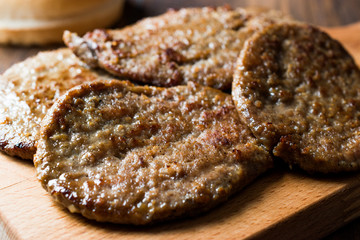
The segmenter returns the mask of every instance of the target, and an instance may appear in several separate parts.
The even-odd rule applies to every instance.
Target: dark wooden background
[[[210,6],[217,6],[227,4],[233,7],[260,6],[276,9],[280,10],[293,16],[295,19],[305,21],[317,25],[330,27],[344,25],[360,21],[360,0],[229,0],[225,1],[209,0],[127,0],[123,17],[116,25],[117,28],[134,22],[141,18],[148,16],[152,16],[160,14],[171,8]],[[61,45],[52,45],[54,46],[38,47],[0,46],[0,72],[2,72],[14,63],[22,60],[30,56],[35,54],[39,51],[61,47]],[[354,221],[340,229],[326,238],[327,240],[360,239],[360,217]]]

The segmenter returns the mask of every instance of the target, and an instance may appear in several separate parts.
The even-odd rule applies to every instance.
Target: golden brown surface
[[[192,215],[205,211],[226,199],[271,166],[272,161],[267,151],[258,145],[248,129],[240,121],[230,95],[191,83],[187,85],[167,89],[163,88],[134,86],[128,82],[116,81],[99,81],[81,85],[70,90],[55,103],[44,119],[37,151],[34,160],[38,176],[46,190],[72,212],[78,212],[90,219],[120,223],[145,224],[181,216]]]
[[[108,229],[104,230],[104,225],[95,224],[91,226],[80,218],[69,216],[59,208],[55,208],[45,195],[43,201],[36,200],[43,190],[34,191],[37,185],[34,181],[32,186],[18,184],[12,187],[3,189],[0,195],[2,199],[1,203],[5,205],[6,199],[8,212],[12,217],[1,212],[1,218],[18,238],[40,238],[46,236],[55,239],[68,239],[70,234],[79,238],[96,238],[109,239],[128,238],[128,234],[135,234],[134,239],[149,239],[167,231],[156,228],[148,229],[152,232],[142,237],[137,235],[138,232],[133,231],[129,233],[125,226],[123,232],[114,230],[110,224]],[[229,0],[226,2],[235,7],[244,7],[250,5],[261,5],[287,13],[293,16],[298,20],[302,20],[322,26],[327,26],[327,31],[347,48],[360,64],[360,54],[359,36],[360,30],[358,23],[356,28],[344,26],[360,20],[360,1],[354,0],[321,0],[317,1],[309,0],[300,1],[296,0]],[[305,226],[296,215],[297,221],[302,228],[289,227],[285,221],[278,235],[272,239],[279,239],[279,236],[283,236],[283,229],[292,235],[292,239],[303,239],[304,235],[319,239],[345,224],[346,226],[326,239],[336,240],[349,239],[356,239],[360,234],[360,220],[343,222],[339,225],[335,224],[332,218],[327,216],[340,216],[326,209],[334,209],[327,205],[325,210],[328,214],[324,219],[328,220],[328,226],[323,220],[312,224],[308,221],[314,218],[313,212],[309,212],[308,218],[304,218]],[[153,16],[164,13],[168,8],[175,8],[201,6],[214,6],[221,3],[217,0],[184,0],[180,1],[154,0],[141,1],[137,0],[128,0],[123,20],[128,24],[145,16]],[[238,235],[247,232],[240,227],[245,227],[242,219],[233,219],[227,223],[230,229],[221,229],[223,235],[218,235],[219,227],[209,223],[209,216],[203,218],[203,224],[209,228],[201,230],[196,223],[189,222],[189,227],[184,227],[189,235],[185,236],[168,231],[168,235],[164,235],[163,239],[185,239],[224,238],[242,238]],[[6,46],[0,46],[0,72],[2,72],[15,62],[19,62],[43,49],[35,48],[17,48]],[[258,215],[251,210],[248,215],[241,214],[246,220],[249,215],[258,223],[270,222],[263,219],[264,215],[259,209],[258,205],[251,203],[255,210],[259,210]],[[281,205],[293,206],[289,203],[299,202],[296,193],[292,200],[281,202],[277,200],[282,197],[278,196],[273,200]],[[10,163],[14,162],[12,158],[6,160],[1,159],[0,163]],[[0,168],[4,174],[0,174],[4,178],[8,176],[6,169]],[[13,167],[14,172],[23,173],[23,169]],[[265,211],[269,215],[279,215],[277,211],[273,212]],[[21,167],[29,165],[20,161],[16,162]],[[317,230],[320,225],[324,226],[325,232]],[[274,190],[283,184],[278,182],[274,186]],[[61,215],[49,214],[52,210],[56,211]],[[233,214],[233,210],[226,208],[229,214]],[[320,189],[311,192],[316,196]],[[286,181],[285,186],[293,186]],[[220,219],[217,224],[224,224]],[[31,179],[32,172],[27,175]],[[217,220],[222,218],[214,215]],[[258,189],[254,190],[250,187],[251,191],[259,191]],[[348,206],[353,205],[350,200]],[[318,187],[318,182],[313,184]],[[19,207],[23,203],[25,207]],[[18,189],[19,195],[15,194]],[[331,180],[325,182],[330,184]],[[294,193],[300,192],[296,189]],[[316,208],[321,216],[320,210]],[[273,180],[273,175],[269,180]],[[311,185],[306,182],[306,186]],[[236,202],[233,206],[238,206]],[[33,224],[37,224],[35,229]],[[33,204],[29,205],[30,200]],[[269,235],[265,236],[270,239]],[[243,203],[239,205],[247,205]]]
[[[289,19],[276,11],[250,10],[240,8],[233,10],[227,7],[220,7],[214,8],[207,7],[203,8],[191,8],[181,9],[177,11],[173,10],[157,17],[143,19],[137,23],[124,29],[110,30],[97,30],[88,33],[82,38],[78,37],[75,33],[65,32],[64,41],[80,58],[93,67],[100,67],[119,77],[147,84],[166,87],[183,84],[192,81],[208,86],[224,90],[230,89],[237,58],[246,39],[256,31],[273,22]]]
[[[350,171],[359,170],[360,148],[359,136],[360,132],[360,72],[353,59],[338,42],[332,39],[326,34],[311,26],[295,24],[274,25],[250,38],[240,56],[233,84],[233,97],[241,117],[250,127],[252,131],[268,149],[273,150],[274,155],[280,157],[292,166],[298,166],[310,172],[329,172]]]
[[[74,56],[70,50],[66,49],[62,49],[54,51],[41,53],[24,61],[14,65],[5,72],[0,78],[0,149],[10,155],[14,155],[26,159],[32,159],[36,149],[35,145],[38,138],[40,123],[47,111],[51,106],[56,98],[72,87],[84,82],[98,79],[100,75],[91,70]]]

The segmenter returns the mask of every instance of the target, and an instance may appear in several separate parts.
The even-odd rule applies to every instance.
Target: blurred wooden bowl
[[[83,34],[87,31],[97,28],[101,28],[108,27],[116,22],[121,17],[124,0],[10,0],[0,0],[0,44],[31,45],[41,45],[61,42],[63,31],[68,30]]]

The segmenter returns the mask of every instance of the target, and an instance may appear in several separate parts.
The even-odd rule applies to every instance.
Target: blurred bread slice
[[[0,43],[5,44],[38,45],[61,42],[64,29],[76,32],[84,33],[95,28],[102,28],[107,27],[114,23],[121,16],[124,0],[33,0],[0,0]]]

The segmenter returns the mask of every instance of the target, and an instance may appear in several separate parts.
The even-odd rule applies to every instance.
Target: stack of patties
[[[297,23],[274,11],[269,11],[218,7],[185,9],[170,11],[158,17],[144,19],[132,26],[117,30],[96,30],[81,37],[69,32],[64,33],[64,41],[75,54],[68,49],[42,53],[12,67],[1,76],[0,127],[0,148],[9,154],[28,159],[33,157],[39,180],[49,193],[72,212],[78,212],[90,219],[120,223],[146,224],[203,212],[224,201],[273,165],[272,155],[279,157],[292,165],[297,165],[311,172],[332,172],[357,170],[357,133],[360,125],[357,121],[359,70],[342,46],[324,33],[308,25]],[[156,86],[140,86],[133,83],[152,85]],[[232,96],[228,94],[232,86]]]

